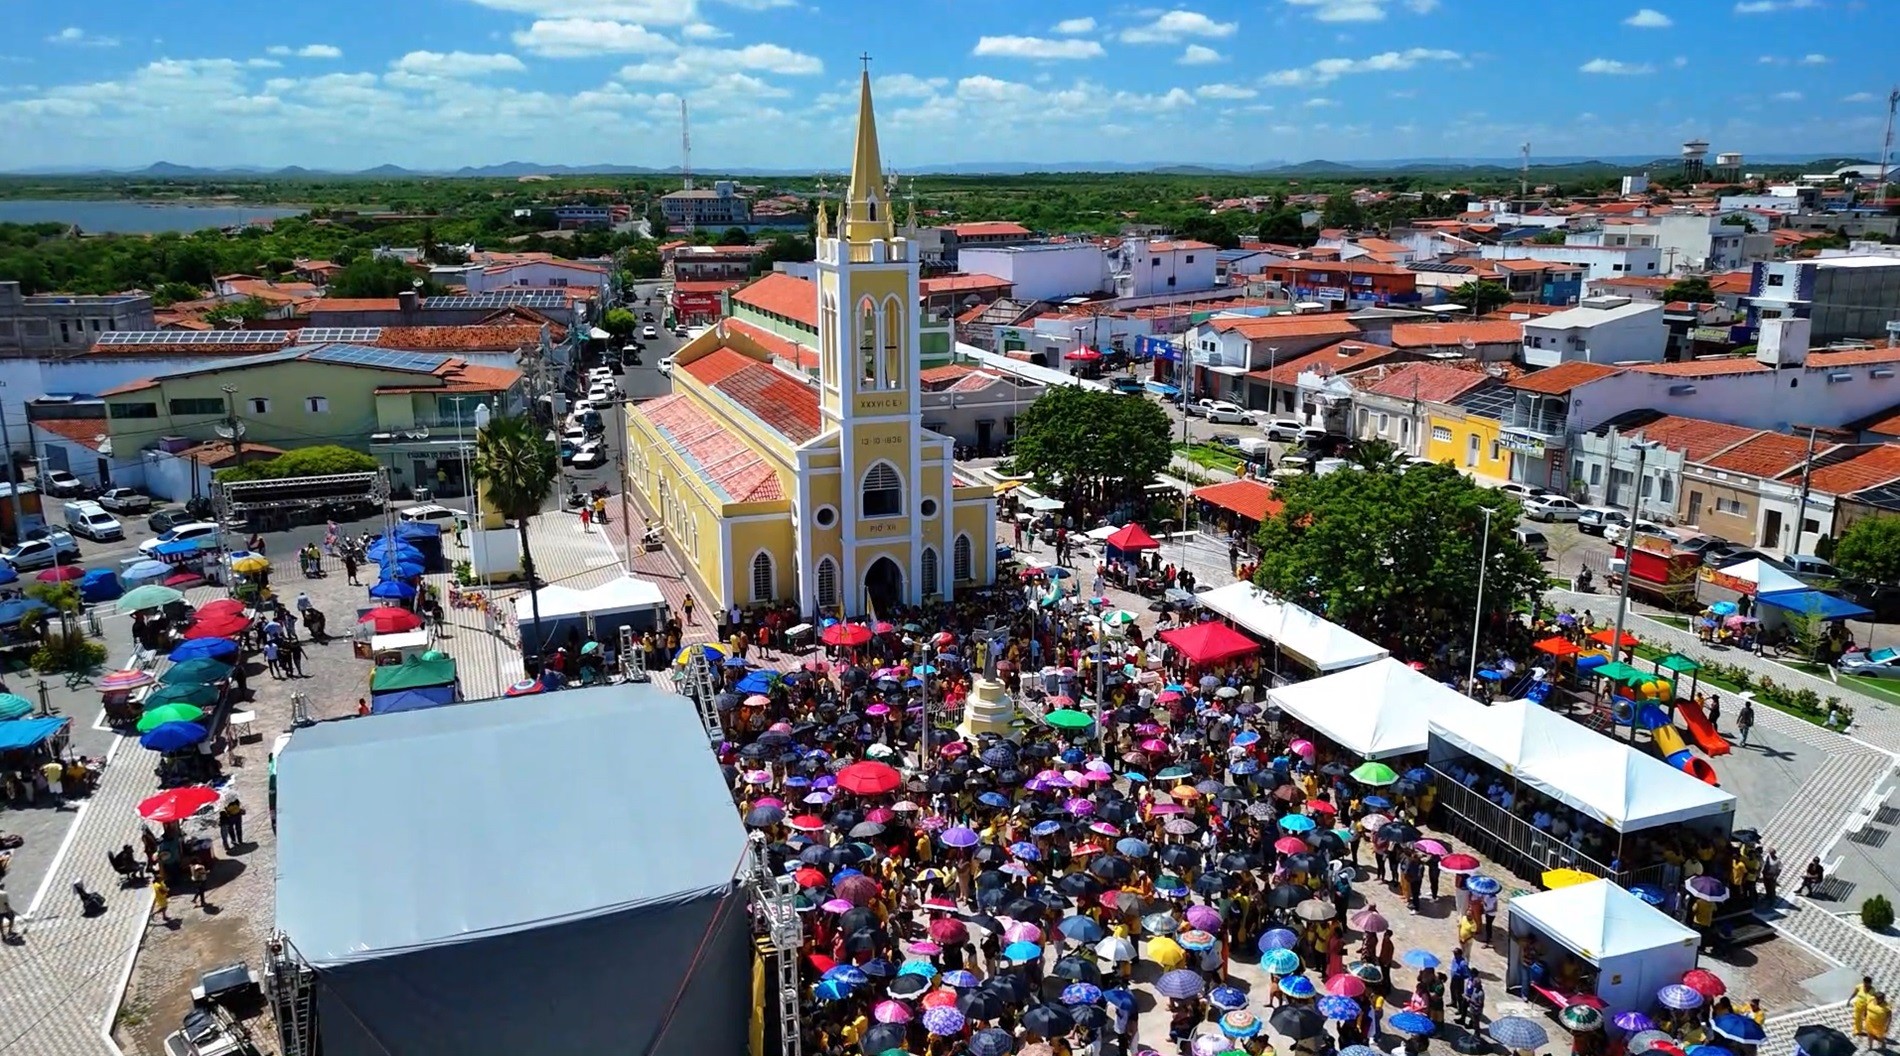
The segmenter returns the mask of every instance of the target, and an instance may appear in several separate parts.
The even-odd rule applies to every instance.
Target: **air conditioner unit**
[[[1668,392],[1670,396],[1684,396],[1691,395],[1697,392],[1697,387],[1692,384],[1677,384],[1669,387]]]
[[[1848,371],[1833,371],[1826,376],[1829,383],[1843,383],[1853,381],[1853,374]]]

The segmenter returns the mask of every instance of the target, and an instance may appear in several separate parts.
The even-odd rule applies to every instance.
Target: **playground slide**
[[[1682,714],[1692,740],[1707,756],[1716,757],[1730,753],[1731,746],[1710,723],[1702,707],[1692,699],[1685,698],[1678,701],[1677,705]]]
[[[1644,707],[1638,721],[1649,730],[1658,749],[1668,763],[1713,786],[1719,785],[1717,775],[1709,762],[1694,755],[1683,741],[1679,732],[1658,707],[1651,705]]]

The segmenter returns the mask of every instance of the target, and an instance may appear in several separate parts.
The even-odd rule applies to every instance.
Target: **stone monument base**
[[[1017,708],[1001,682],[983,677],[977,677],[964,704],[964,718],[957,728],[958,734],[966,740],[975,741],[982,734],[987,733],[1010,739],[1017,739],[1020,735],[1014,724]]]

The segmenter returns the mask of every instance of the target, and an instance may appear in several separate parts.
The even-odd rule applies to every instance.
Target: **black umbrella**
[[[1272,1013],[1269,1021],[1275,1031],[1297,1041],[1317,1037],[1324,1030],[1325,1018],[1313,1008],[1294,1006],[1284,1006]]]
[[[782,747],[792,743],[792,736],[786,731],[768,729],[757,736],[754,743],[775,747]]]
[[[989,866],[999,866],[1006,863],[1009,859],[1008,852],[1003,848],[995,844],[982,844],[974,850],[972,857],[979,864]]]
[[[1277,811],[1271,804],[1257,802],[1249,805],[1246,811],[1247,816],[1259,821],[1274,821],[1277,817]]]
[[[1294,872],[1311,874],[1318,871],[1322,864],[1318,857],[1309,853],[1298,853],[1286,857],[1283,863],[1287,869]]]
[[[1093,961],[1085,957],[1070,954],[1060,959],[1049,973],[1053,977],[1074,982],[1084,982],[1100,986],[1102,980],[1102,972]]]
[[[1162,864],[1171,868],[1184,869],[1192,868],[1199,864],[1201,856],[1197,848],[1182,844],[1172,844],[1164,847],[1158,852],[1158,859]]]
[[[1049,888],[1043,888],[1038,894],[1035,899],[1044,911],[1044,916],[1058,918],[1067,914],[1070,908],[1070,900],[1059,892]]]
[[[1222,787],[1216,795],[1216,799],[1221,802],[1236,803],[1246,801],[1249,797],[1247,793],[1239,787],[1229,785]]]
[[[753,742],[742,747],[739,754],[742,759],[751,760],[764,760],[772,757],[774,753],[771,746],[757,742]]]
[[[881,934],[874,929],[867,928],[851,933],[845,940],[845,950],[850,953],[870,952],[878,949],[884,940]]]
[[[1242,872],[1260,867],[1262,863],[1257,855],[1249,851],[1237,851],[1227,853],[1220,858],[1218,863],[1221,869],[1234,872]]]
[[[1029,899],[1019,897],[1006,902],[1000,915],[1021,921],[1037,921],[1043,916],[1044,910],[1039,902]]]
[[[864,820],[862,813],[856,810],[847,809],[836,812],[829,820],[828,824],[840,832],[848,832]]]
[[[997,993],[1009,1004],[1019,1004],[1029,999],[1031,988],[1025,976],[1019,972],[1005,971],[984,982],[978,989]]]
[[[999,770],[1013,766],[1017,759],[1017,754],[1013,748],[1001,742],[983,749],[978,755],[983,764]]]
[[[1204,897],[1213,898],[1225,893],[1232,885],[1232,879],[1228,874],[1215,870],[1211,870],[1196,877],[1192,885],[1194,891]]]
[[[1004,888],[1010,879],[1007,875],[995,870],[987,870],[978,874],[975,880],[975,886],[978,891]]]
[[[1102,882],[1088,873],[1071,873],[1064,876],[1057,882],[1056,887],[1064,894],[1077,899],[1092,898],[1102,891]]]
[[[1003,888],[980,889],[976,896],[977,906],[986,911],[1001,911],[1009,896]]]
[[[1125,705],[1115,709],[1114,718],[1117,722],[1127,724],[1137,723],[1148,717],[1148,713],[1143,709],[1135,705]]]
[[[963,915],[964,921],[972,927],[979,928],[993,934],[1000,935],[1005,929],[1001,922],[989,914],[978,912]]]
[[[944,771],[935,771],[926,778],[924,783],[926,790],[933,793],[940,793],[952,791],[959,787],[959,781],[956,776]]]
[[[1399,796],[1408,797],[1419,795],[1423,788],[1422,784],[1416,781],[1401,779],[1389,787],[1392,793]]]
[[[863,859],[851,845],[843,845],[836,847],[825,848],[820,856],[821,864],[834,869],[856,864]]]
[[[879,823],[866,821],[858,823],[850,829],[849,834],[853,839],[867,839],[876,837],[885,833],[885,826]]]
[[[1128,860],[1117,855],[1102,855],[1089,862],[1088,872],[1106,882],[1119,885],[1130,879],[1133,874],[1133,865]]]
[[[930,989],[931,980],[919,975],[900,975],[891,981],[887,988],[891,996],[906,999],[913,998]]]
[[[1020,756],[1035,758],[1047,758],[1055,754],[1057,748],[1048,742],[1036,741],[1022,745],[1019,749]]]
[[[1478,1056],[1495,1051],[1496,1047],[1482,1036],[1474,1033],[1462,1032],[1453,1038],[1451,1043],[1454,1050],[1466,1056]]]
[[[1328,777],[1343,778],[1350,774],[1350,768],[1341,762],[1330,762],[1319,767],[1319,773]]]
[[[1028,775],[1015,767],[1007,767],[994,774],[997,784],[1005,786],[1011,786],[1020,784],[1026,780]]]
[[[1401,821],[1392,821],[1380,827],[1376,834],[1379,839],[1389,843],[1404,844],[1413,842],[1420,838],[1420,832],[1414,825]],[[1816,1056],[1811,1052],[1808,1056]]]
[[[825,864],[825,857],[830,848],[820,844],[812,844],[802,849],[798,854],[798,861],[808,865],[819,866]]]
[[[1015,1039],[1008,1031],[992,1028],[979,1031],[974,1034],[967,1045],[970,1056],[1008,1056],[1014,1049]],[[985,1018],[969,1016],[966,1011],[966,1018]]]
[[[1029,1009],[1022,1014],[1021,1023],[1025,1029],[1046,1038],[1057,1038],[1069,1034],[1074,1028],[1074,1019],[1067,1009],[1057,1006],[1042,1004]],[[1821,1056],[1813,1053],[1808,1056]]]
[[[1316,829],[1306,835],[1306,842],[1318,852],[1331,856],[1337,856],[1343,854],[1346,849],[1346,843],[1331,829]]]
[[[1855,1044],[1837,1029],[1816,1024],[1801,1027],[1796,1031],[1795,1040],[1797,1047],[1804,1056],[1852,1056],[1856,1051]]]
[[[1105,1026],[1108,1020],[1105,1009],[1095,1005],[1083,1005],[1070,1008],[1071,1015],[1077,1027],[1093,1030],[1098,1030]]]
[[[1283,910],[1290,909],[1309,898],[1311,893],[1305,888],[1297,885],[1285,884],[1274,888],[1268,893],[1267,902],[1270,908]]]
[[[1736,844],[1751,845],[1760,842],[1761,836],[1757,829],[1745,828],[1731,832],[1730,840]]]
[[[1009,1004],[1000,993],[990,990],[976,989],[959,995],[955,1006],[970,1020],[992,1020],[1001,1016]]]
[[[1125,824],[1138,816],[1138,806],[1131,800],[1123,799],[1106,803],[1099,809],[1098,814],[1105,820],[1119,824]]]
[[[854,907],[841,915],[838,921],[838,929],[846,935],[877,926],[877,919],[875,913],[867,907]]]
[[[904,1024],[888,1023],[878,1023],[873,1025],[866,1031],[861,1039],[860,1051],[869,1056],[873,1056],[892,1048],[903,1049],[907,1038],[907,1029]]]

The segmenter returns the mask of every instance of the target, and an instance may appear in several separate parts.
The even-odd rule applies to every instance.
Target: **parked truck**
[[[1701,560],[1699,555],[1691,552],[1675,552],[1672,541],[1661,537],[1638,534],[1634,538],[1634,545],[1617,545],[1608,564],[1607,580],[1612,590],[1617,589],[1618,580],[1627,574],[1631,593],[1647,595],[1672,608],[1680,608],[1694,601]]]
[[[19,541],[25,533],[46,527],[42,506],[42,497],[34,485],[28,483],[10,484],[0,480],[0,537],[10,543]],[[24,524],[16,523],[14,497],[17,492],[18,514]]]

